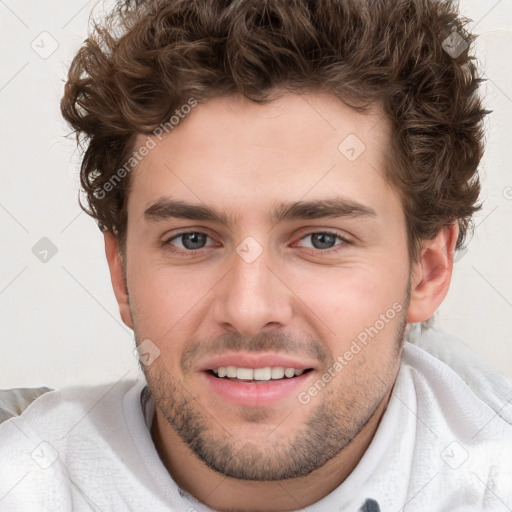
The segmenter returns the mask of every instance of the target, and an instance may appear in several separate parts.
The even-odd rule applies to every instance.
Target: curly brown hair
[[[200,104],[215,96],[241,94],[258,103],[270,102],[284,92],[299,93],[316,88],[330,93],[362,113],[378,103],[391,127],[391,145],[387,152],[386,178],[399,190],[407,223],[410,258],[417,258],[421,241],[435,237],[441,229],[456,221],[460,227],[457,249],[462,246],[473,215],[482,206],[477,204],[480,188],[477,169],[483,153],[483,120],[488,111],[484,109],[477,91],[481,80],[471,50],[475,36],[466,30],[468,19],[460,17],[457,6],[451,0],[160,0],[128,1],[121,3],[100,23],[94,22],[92,32],[72,61],[61,105],[62,114],[75,131],[80,145],[85,145],[80,177],[87,204],[80,203],[83,209],[97,220],[100,228],[115,233],[124,254],[127,218],[126,206],[131,174],[119,172],[133,155],[137,134],[151,134],[192,98]],[[119,182],[109,186],[115,174]]]

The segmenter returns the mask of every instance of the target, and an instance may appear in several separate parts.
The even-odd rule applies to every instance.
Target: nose
[[[291,318],[293,294],[283,281],[276,270],[278,266],[272,263],[272,259],[265,249],[256,260],[250,262],[243,259],[238,253],[234,252],[231,269],[221,281],[216,288],[214,312],[215,321],[225,329],[229,331],[237,331],[246,336],[254,336],[266,329],[274,329],[287,325]]]

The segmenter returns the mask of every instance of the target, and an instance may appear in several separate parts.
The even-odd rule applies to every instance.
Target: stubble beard
[[[328,386],[315,397],[318,402],[312,409],[306,422],[290,440],[279,428],[270,435],[256,442],[239,439],[235,432],[228,432],[215,421],[198,402],[199,398],[188,393],[183,383],[170,375],[168,371],[154,364],[143,369],[155,405],[169,424],[199,459],[212,469],[226,476],[243,480],[262,481],[275,481],[306,476],[323,465],[342,451],[364,428],[373,417],[394,383],[406,331],[406,306],[395,331],[395,359],[390,359],[384,367],[369,369],[364,365],[365,357],[361,360],[359,371],[348,387],[351,395],[343,388]],[[243,408],[241,414],[246,421],[257,425],[265,420],[267,413],[264,409]],[[296,407],[304,407],[298,401]]]

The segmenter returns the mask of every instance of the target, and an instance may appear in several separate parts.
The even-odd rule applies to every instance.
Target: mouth
[[[306,389],[310,381],[317,373],[313,361],[300,361],[294,358],[272,354],[263,354],[237,353],[221,356],[208,362],[199,369],[208,391],[214,394],[216,398],[229,403],[246,407],[267,407],[284,400],[292,399],[299,394],[301,390]]]
[[[305,368],[307,369],[280,366],[257,368],[247,368],[232,366],[223,366],[207,371],[213,376],[220,379],[224,379],[248,383],[255,383],[291,379],[298,377],[313,370],[313,368]]]

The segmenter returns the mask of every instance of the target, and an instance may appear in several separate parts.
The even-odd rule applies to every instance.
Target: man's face
[[[126,260],[127,286],[136,340],[158,348],[159,354],[150,365],[142,365],[156,405],[160,424],[175,431],[208,466],[235,478],[270,480],[306,475],[333,457],[359,433],[391,391],[396,375],[406,319],[410,276],[405,221],[397,194],[383,178],[389,131],[379,111],[362,116],[335,98],[322,94],[288,95],[266,105],[259,105],[242,98],[216,98],[198,106],[142,160],[135,171],[129,197]],[[322,216],[315,210],[286,209],[290,203],[320,201],[332,208],[334,200],[345,201],[336,215]],[[169,215],[180,211],[168,201],[197,205],[218,213],[218,220],[190,208],[193,219]]]

